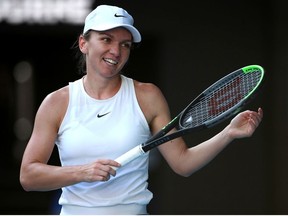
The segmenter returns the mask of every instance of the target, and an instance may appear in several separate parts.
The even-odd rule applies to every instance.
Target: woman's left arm
[[[257,112],[248,110],[240,113],[232,119],[230,123],[220,132],[211,138],[189,149],[182,138],[178,138],[158,147],[160,151],[173,170],[177,173],[183,176],[189,176],[193,173],[201,168],[211,161],[216,156],[230,143],[235,139],[241,138],[248,137],[252,136],[256,129],[259,125],[263,117],[263,112],[260,107]]]

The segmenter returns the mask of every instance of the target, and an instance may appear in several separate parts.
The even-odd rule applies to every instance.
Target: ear
[[[79,46],[80,51],[84,54],[87,54],[87,41],[85,40],[83,35],[80,35],[78,40]]]

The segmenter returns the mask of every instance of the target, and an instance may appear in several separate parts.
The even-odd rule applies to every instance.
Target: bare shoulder
[[[69,100],[69,90],[68,86],[63,87],[47,95],[43,102],[46,102],[47,104],[58,105],[56,104],[60,105],[62,103],[68,102]]]
[[[134,80],[135,91],[137,96],[138,101],[142,104],[143,103],[149,103],[155,101],[155,100],[159,101],[165,101],[164,95],[163,95],[161,90],[155,84],[151,83],[145,83]]]
[[[150,123],[157,117],[161,114],[166,114],[169,116],[170,114],[167,102],[162,92],[159,87],[152,83],[145,83],[137,81],[134,80],[134,82],[135,90],[138,102],[148,122],[149,123]]]
[[[69,101],[69,90],[68,86],[66,86],[53,92],[49,94],[45,97],[38,110],[37,115],[41,118],[46,118],[58,124],[56,125],[60,125],[64,117]]]
[[[59,108],[63,107],[64,104],[68,103],[69,99],[69,90],[68,86],[66,86],[64,87],[53,92],[52,92],[45,97],[41,105],[41,106],[50,107]]]
[[[156,96],[163,93],[161,91],[156,85],[152,83],[147,83],[141,82],[134,80],[134,84],[135,88],[137,94],[144,94],[146,96]]]

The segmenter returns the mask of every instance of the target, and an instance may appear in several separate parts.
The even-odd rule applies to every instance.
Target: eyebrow
[[[96,31],[100,34],[98,35],[104,35],[108,36],[112,38],[115,38],[115,36],[111,34],[106,31]],[[131,35],[131,39],[124,40],[121,42],[129,42],[133,43],[133,40]]]

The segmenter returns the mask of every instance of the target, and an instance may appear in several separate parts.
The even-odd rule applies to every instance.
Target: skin
[[[20,182],[26,191],[49,191],[81,182],[107,181],[112,176],[116,176],[116,171],[111,167],[119,167],[122,165],[110,158],[102,159],[97,159],[92,163],[81,165],[61,167],[47,164],[53,150],[57,133],[65,114],[68,105],[69,97],[69,92],[68,85],[62,88],[49,94],[43,101],[36,114],[33,131],[24,153],[20,171]],[[97,32],[93,31],[88,41],[82,36],[79,37],[79,47],[82,53],[86,54],[87,74],[84,78],[84,86],[87,93],[92,97],[96,99],[106,99],[111,97],[116,94],[121,85],[121,81],[120,74],[121,70],[128,60],[132,43],[132,37],[129,31],[123,28],[117,28],[103,32]],[[247,110],[240,113],[221,131],[213,137],[194,147],[189,148],[181,137],[157,147],[173,171],[183,176],[189,176],[209,162],[230,143],[235,139],[251,136],[261,122],[264,113],[260,107],[257,111],[253,111]],[[138,101],[153,134],[157,132],[171,120],[170,112],[167,102],[159,88],[153,84],[134,81],[136,94]]]

